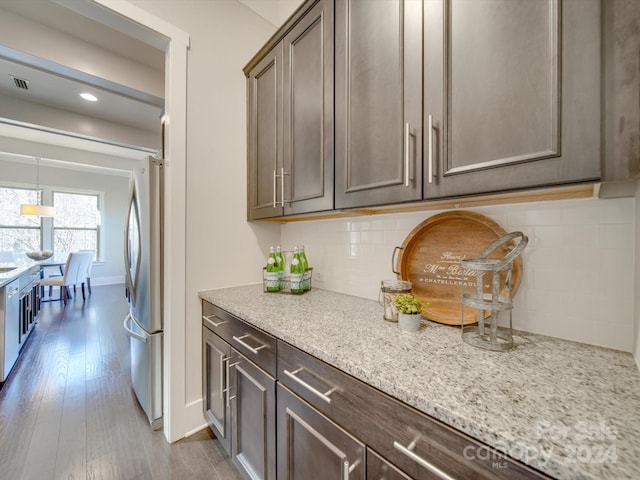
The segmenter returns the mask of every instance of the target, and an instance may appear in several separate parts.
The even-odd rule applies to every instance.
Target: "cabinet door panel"
[[[226,363],[230,355],[230,346],[207,328],[203,326],[203,393],[205,418],[226,451],[230,453],[230,441],[231,437],[230,424],[230,410],[227,406],[225,392],[228,382],[226,374]]]
[[[421,124],[421,69],[422,3],[411,0],[382,0],[374,2],[359,0],[338,0],[336,11],[336,207],[340,208],[399,202],[421,198]]]
[[[558,71],[560,56],[558,34],[557,3],[544,1],[536,2],[513,2],[508,0],[485,2],[473,2],[452,0],[449,5],[449,62],[447,98],[449,109],[448,124],[450,125],[448,138],[447,173],[468,171],[487,165],[504,164],[543,157],[559,155],[559,112]],[[508,126],[508,133],[499,126]]]
[[[284,38],[284,170],[289,175],[285,179],[285,214],[290,214],[333,209],[333,0],[321,0]]]
[[[600,176],[600,56],[599,8],[597,0],[544,0],[533,2],[447,0],[443,2],[429,0],[425,4],[425,63],[424,67],[425,117],[432,117],[434,129],[426,128],[425,198],[494,191],[594,179]],[[433,160],[429,169],[429,151]]]
[[[239,354],[234,350],[231,389],[232,404],[233,448],[233,460],[246,479],[253,480],[266,480],[275,479],[276,462],[275,409],[275,380]]]
[[[278,397],[278,478],[290,480],[343,480],[347,477],[351,480],[365,480],[365,446],[278,383],[277,393]]]
[[[278,189],[274,184],[274,174],[282,165],[282,47],[278,45],[251,71],[248,80],[248,164],[249,219],[263,218],[281,215],[283,210],[280,203],[274,208],[274,199],[281,203],[282,198],[276,197]]]

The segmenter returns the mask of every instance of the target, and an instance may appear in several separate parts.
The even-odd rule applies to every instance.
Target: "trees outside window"
[[[100,217],[99,204],[99,196],[95,194],[83,194],[53,191],[53,204],[55,208],[55,215],[53,221],[53,246],[55,252],[68,252],[86,249],[95,250],[98,259]]]
[[[37,204],[42,192],[34,189],[0,187],[0,251],[9,251],[15,254],[21,254],[25,252],[42,249],[42,222],[39,216],[20,216],[20,204]]]

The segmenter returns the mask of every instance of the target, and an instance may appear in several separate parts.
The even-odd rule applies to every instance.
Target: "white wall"
[[[280,27],[297,8],[301,5],[304,0],[237,0],[239,1],[255,12],[275,26]]]
[[[275,30],[273,26],[235,0],[163,2],[152,0],[133,0],[133,4],[187,32],[190,37],[190,48],[188,53],[187,158],[186,304],[185,341],[186,360],[184,373],[185,391],[184,433],[203,425],[201,379],[201,320],[197,291],[219,287],[261,281],[261,269],[269,245],[279,241],[280,226],[269,224],[249,224],[246,220],[246,84],[242,68]]]
[[[102,208],[102,228],[101,232],[104,237],[101,262],[95,264],[92,271],[92,285],[124,282],[123,249],[123,234],[129,188],[129,177],[102,174],[59,168],[40,166],[40,185],[47,190],[44,194],[49,194],[51,189],[64,188],[75,190],[97,192],[104,192],[104,204]],[[35,186],[35,166],[0,159],[0,185],[15,184],[22,184],[28,186]]]
[[[470,209],[492,218],[508,232],[519,230],[529,236],[529,243],[523,255],[523,280],[515,298],[513,316],[514,328],[632,352],[634,345],[634,281],[634,245],[635,201],[632,197],[606,200],[588,199],[485,207]],[[427,218],[441,211],[395,214],[345,219],[283,224],[281,246],[288,248],[304,243],[310,263],[314,268],[314,286],[372,299],[377,299],[381,279],[395,278],[391,270],[391,257],[395,246],[399,246],[414,227]]]

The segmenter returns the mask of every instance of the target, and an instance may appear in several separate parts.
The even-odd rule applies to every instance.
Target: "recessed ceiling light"
[[[98,100],[97,97],[92,94],[88,93],[81,93],[80,96],[84,99],[88,101],[94,102]]]

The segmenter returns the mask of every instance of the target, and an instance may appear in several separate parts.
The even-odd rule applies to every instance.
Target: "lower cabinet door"
[[[411,478],[375,452],[369,448],[367,448],[367,480],[412,480]]]
[[[278,478],[285,480],[364,480],[366,471],[365,458],[365,446],[359,441],[279,383],[277,389],[278,400],[277,405],[278,431]]]
[[[227,397],[228,393],[227,365],[232,348],[223,340],[207,328],[203,326],[203,388],[204,414],[209,425],[227,453],[231,454],[230,410]]]
[[[276,480],[276,437],[275,414],[276,404],[275,379],[259,368],[232,348],[232,355],[229,366],[230,374],[230,383],[229,398],[231,406],[232,444],[232,461],[246,480]]]

